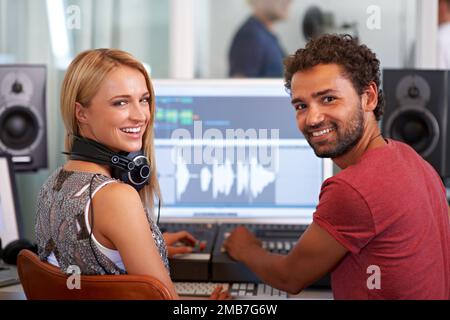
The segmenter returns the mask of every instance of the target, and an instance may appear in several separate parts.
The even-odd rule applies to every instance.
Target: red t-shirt
[[[357,164],[348,167],[323,183],[318,207],[314,215],[314,222],[331,234],[339,243],[349,250],[348,254],[336,265],[331,274],[334,299],[450,299],[450,226],[445,189],[440,178],[433,168],[410,147],[404,143],[388,140],[388,145],[367,151]]]

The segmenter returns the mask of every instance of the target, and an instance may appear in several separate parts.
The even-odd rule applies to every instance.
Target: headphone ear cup
[[[112,176],[134,187],[139,192],[143,187],[149,183],[151,172],[151,168],[148,159],[144,156],[142,151],[131,153],[127,155],[120,155],[125,158],[128,164],[128,170],[122,170],[116,167],[112,167]]]
[[[38,250],[37,249],[37,245],[25,239],[20,239],[13,241],[7,245],[5,247],[2,251],[2,258],[5,263],[9,264],[16,265],[17,261],[17,257],[19,253],[22,249],[26,249],[31,251],[37,254]]]

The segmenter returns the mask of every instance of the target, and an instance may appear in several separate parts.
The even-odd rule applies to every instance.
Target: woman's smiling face
[[[119,151],[134,152],[142,149],[142,142],[144,133],[150,120],[150,105],[151,93],[147,87],[144,75],[138,70],[126,66],[120,65],[109,73],[104,80],[95,96],[93,97],[88,106],[83,106],[77,102],[76,109],[76,114],[82,136],[96,141],[103,144],[115,152]]]

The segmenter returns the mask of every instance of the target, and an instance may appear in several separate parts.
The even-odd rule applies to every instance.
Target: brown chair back
[[[38,256],[29,250],[23,250],[18,254],[17,265],[19,277],[27,299],[34,300],[91,300],[152,300],[173,299],[172,295],[166,286],[160,281],[154,277],[141,275],[80,275],[80,288],[69,289],[68,282],[69,275],[63,273],[56,267],[40,260]]]

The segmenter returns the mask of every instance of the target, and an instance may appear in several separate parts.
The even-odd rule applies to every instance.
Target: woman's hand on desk
[[[228,290],[223,290],[223,287],[220,285],[218,285],[214,290],[210,296],[209,299],[212,300],[231,300],[232,298]]]
[[[168,255],[171,259],[174,255],[180,254],[191,253],[195,245],[198,241],[193,235],[186,231],[181,231],[177,232],[164,232],[163,235],[165,241],[168,249]]]

